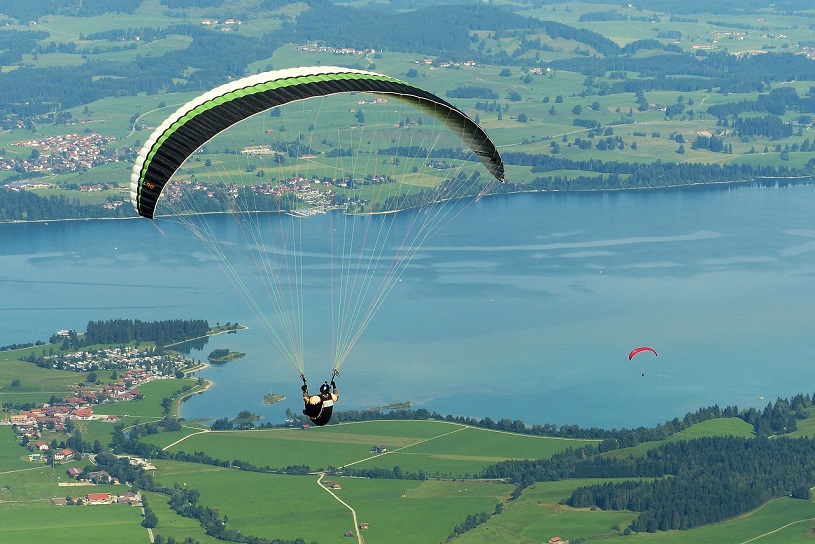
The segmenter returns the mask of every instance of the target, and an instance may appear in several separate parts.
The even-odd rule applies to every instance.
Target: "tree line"
[[[204,336],[210,331],[208,321],[199,319],[189,320],[177,319],[148,322],[139,320],[125,319],[112,319],[105,321],[89,321],[84,335],[77,335],[75,331],[70,331],[68,338],[70,348],[80,348],[93,345],[104,344],[126,344],[133,341],[138,342],[154,342],[160,346]],[[66,340],[63,336],[53,335],[50,339],[50,343],[55,344]]]
[[[53,0],[33,2],[29,0],[3,0],[3,13],[24,22],[37,19],[49,15],[57,15],[79,17],[92,17],[109,13],[125,13],[132,14],[142,4],[142,0]]]
[[[73,198],[68,198],[64,195],[45,197],[23,190],[19,191],[0,187],[0,221],[17,221],[26,220],[31,221],[57,219],[114,218],[135,217],[135,212],[131,206],[121,206],[109,209],[99,205],[84,204]]]

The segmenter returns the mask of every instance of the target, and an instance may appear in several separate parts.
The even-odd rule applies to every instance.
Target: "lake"
[[[484,198],[462,209],[454,221],[422,246],[342,367],[339,409],[361,409],[403,401],[443,414],[518,419],[530,424],[618,427],[650,426],[712,404],[763,407],[771,400],[811,391],[815,342],[815,184],[769,184],[576,194],[525,194]],[[275,349],[241,299],[232,293],[222,271],[192,235],[175,224],[140,220],[0,224],[0,283],[4,297],[0,315],[0,345],[47,340],[57,329],[85,330],[88,320],[204,318],[211,323],[237,322],[250,326],[248,331],[215,337],[192,357],[203,360],[216,347],[245,352],[245,358],[199,372],[215,385],[182,405],[183,418],[232,417],[246,408],[277,424],[287,408],[300,411],[299,376]],[[306,336],[307,351],[319,358],[329,340],[319,331]],[[302,219],[305,230],[324,228],[325,215]],[[288,396],[280,405],[264,406],[262,396],[271,392]],[[644,353],[628,361],[628,352],[641,345],[652,346],[659,354]],[[330,376],[310,375],[311,388]],[[330,310],[310,301],[316,314]]]

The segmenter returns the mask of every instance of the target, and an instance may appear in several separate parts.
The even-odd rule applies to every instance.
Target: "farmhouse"
[[[82,472],[82,470],[78,468],[74,467],[72,467],[67,469],[67,472],[69,476],[73,478],[77,478]]]
[[[93,471],[88,473],[87,477],[90,482],[98,484],[103,483],[108,483],[113,480],[109,473],[103,470],[98,471]]]
[[[89,493],[86,497],[87,502],[92,505],[99,504],[110,504],[112,501],[110,493]]]
[[[372,453],[381,454],[379,453],[384,453],[387,449],[385,445],[375,445],[371,450]]]
[[[54,453],[54,461],[61,461],[68,460],[72,459],[74,455],[74,451],[70,448],[65,448]]]
[[[323,482],[324,486],[330,489],[334,489],[338,490],[342,488],[341,487],[339,483],[332,481],[327,480]]]
[[[128,492],[117,495],[116,500],[117,504],[128,504],[131,506],[142,506],[140,494],[132,491],[128,491]]]

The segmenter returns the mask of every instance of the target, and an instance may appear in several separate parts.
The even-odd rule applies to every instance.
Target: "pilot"
[[[334,404],[339,398],[337,387],[333,379],[330,383],[324,382],[320,387],[320,391],[319,395],[309,395],[307,386],[305,383],[302,387],[304,404],[305,406],[303,413],[308,416],[313,424],[319,426],[323,426],[327,424],[331,418]]]

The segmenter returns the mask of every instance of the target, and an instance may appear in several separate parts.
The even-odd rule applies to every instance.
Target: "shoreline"
[[[667,184],[667,185],[635,187],[614,187],[595,189],[542,189],[509,191],[502,193],[488,193],[472,198],[476,199],[490,197],[530,193],[531,194],[562,193],[598,193],[624,191],[641,191],[671,189],[676,189],[686,187],[694,187],[715,186],[746,184],[771,180],[783,180],[796,181],[809,180],[815,184],[815,175],[800,175],[798,176],[759,176],[749,179]],[[95,217],[77,218],[27,219],[0,220],[0,225],[9,224],[92,221],[96,220],[109,221],[146,219],[142,216],[137,215],[129,217]],[[405,209],[346,214],[351,216],[384,215],[398,213],[408,210],[412,208],[403,208]],[[212,211],[208,212],[190,212],[190,215],[204,215],[227,214],[229,211]],[[459,200],[467,198],[463,197],[453,198],[446,200]],[[301,217],[306,219],[316,213]],[[329,208],[329,210],[341,210],[341,208]],[[171,216],[155,216],[158,218]],[[261,213],[264,210],[256,210]]]
[[[173,411],[173,415],[176,419],[180,419],[180,412],[182,404],[188,399],[197,394],[202,394],[208,390],[215,383],[211,381],[205,379],[201,389],[197,389],[197,386],[191,390],[181,394],[176,398],[177,402]]]
[[[173,412],[176,419],[180,419],[180,412],[182,404],[188,399],[197,394],[202,394],[215,384],[213,381],[204,379],[203,388],[199,389],[197,387],[178,396]],[[165,346],[167,348],[188,342],[232,332],[236,332],[240,330],[248,330],[249,326],[237,324],[237,328],[231,329],[227,329],[215,332],[194,338],[188,339]],[[185,372],[185,378],[191,378],[194,373],[211,367],[211,363],[207,362],[201,361],[199,365]]]

